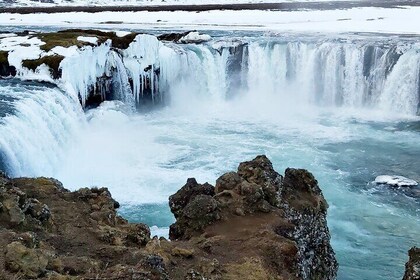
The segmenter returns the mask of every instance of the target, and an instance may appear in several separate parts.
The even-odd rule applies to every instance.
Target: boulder
[[[47,256],[41,250],[26,248],[22,243],[18,242],[13,242],[8,244],[6,248],[5,259],[5,267],[12,272],[17,272],[28,278],[37,278],[45,273],[48,262]]]
[[[202,195],[206,195],[213,196],[215,192],[213,186],[207,183],[203,184],[198,184],[194,178],[189,178],[184,186],[173,195],[169,196],[169,205],[172,212],[176,218],[180,216],[183,210],[187,205],[195,196]]]

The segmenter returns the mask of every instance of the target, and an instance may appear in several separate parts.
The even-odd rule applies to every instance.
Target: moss
[[[77,40],[78,35],[79,36],[83,36],[83,34],[77,33],[62,33],[59,32],[55,33],[48,33],[37,35],[37,37],[45,43],[44,45],[40,46],[41,49],[45,51],[49,51],[55,47],[58,46],[66,47],[75,46],[81,47],[87,45],[91,45],[90,43]]]
[[[54,55],[52,56],[46,56],[38,59],[32,60],[23,60],[22,63],[23,66],[34,71],[40,66],[40,65],[45,64],[50,67],[51,71],[51,73],[55,79],[59,78],[61,74],[60,71],[59,67],[61,62],[64,58],[63,56],[58,55]]]
[[[45,43],[45,44],[40,47],[43,51],[48,51],[57,46],[67,47],[74,46],[74,45],[80,47],[93,44],[77,40],[79,36],[97,37],[99,44],[103,43],[111,38],[113,47],[121,49],[126,49],[129,45],[134,39],[138,33],[131,33],[127,35],[122,37],[118,37],[115,32],[107,32],[96,30],[72,29],[49,33],[43,33],[36,36]]]
[[[0,64],[5,64],[7,63],[8,65],[8,52],[6,51],[0,51]]]
[[[8,59],[8,52],[6,51],[0,51],[0,77],[15,76],[16,74],[16,69],[14,66],[10,66]]]

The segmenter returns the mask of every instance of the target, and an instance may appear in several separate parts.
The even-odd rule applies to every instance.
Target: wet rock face
[[[404,280],[420,280],[420,248],[416,247],[414,247],[409,250],[409,261],[406,263],[405,268],[405,273],[403,279]]]
[[[294,229],[284,235],[296,242],[298,250],[297,258],[301,279],[336,279],[338,267],[334,252],[329,242],[330,236],[326,219],[327,210],[328,206],[316,181],[312,174],[305,170],[301,169],[293,169],[287,168],[285,174],[282,192],[282,208],[284,209],[287,219],[294,225]]]

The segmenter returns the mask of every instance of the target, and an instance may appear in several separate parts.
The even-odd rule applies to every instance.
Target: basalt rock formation
[[[170,239],[188,241],[207,251],[207,258],[216,258],[220,266],[220,279],[335,279],[338,266],[333,250],[329,243],[330,237],[326,221],[326,213],[328,206],[316,181],[312,174],[302,169],[287,169],[284,177],[276,172],[266,156],[258,156],[254,160],[240,164],[237,172],[229,172],[219,178],[214,189],[208,184],[200,185],[193,179],[189,179],[186,185],[170,198],[170,207],[177,220],[170,228]],[[201,275],[211,279],[212,276],[201,271]]]
[[[414,247],[409,250],[409,260],[406,264],[405,267],[405,273],[403,279],[404,280],[420,280],[420,248]]]
[[[74,192],[67,190],[57,180],[49,178],[23,178],[11,179],[0,173],[0,279],[250,279],[335,279],[338,265],[329,242],[330,237],[326,223],[327,204],[315,179],[308,171],[299,169],[287,169],[283,177],[274,170],[271,163],[265,156],[259,156],[253,160],[240,164],[237,172],[226,173],[217,180],[215,187],[207,183],[199,185],[195,179],[188,179],[186,185],[170,198],[170,207],[177,220],[170,228],[170,242],[164,238],[151,237],[147,225],[129,223],[117,214],[116,210],[119,206],[106,188],[81,189]]]

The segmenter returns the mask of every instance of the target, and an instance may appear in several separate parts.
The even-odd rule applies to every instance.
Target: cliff
[[[330,238],[326,221],[327,204],[313,175],[303,169],[287,169],[284,176],[277,173],[266,156],[259,156],[253,160],[240,164],[237,172],[226,173],[217,180],[215,187],[207,183],[201,184],[192,179],[168,200],[176,221],[170,228],[170,242],[164,238],[150,237],[149,228],[143,224],[131,224],[117,214],[118,205],[106,188],[83,189],[73,192],[65,189],[57,180],[49,178],[21,178],[11,179],[1,173],[0,181],[0,279],[29,279],[33,278],[50,279],[335,279],[338,265],[329,242]]]

